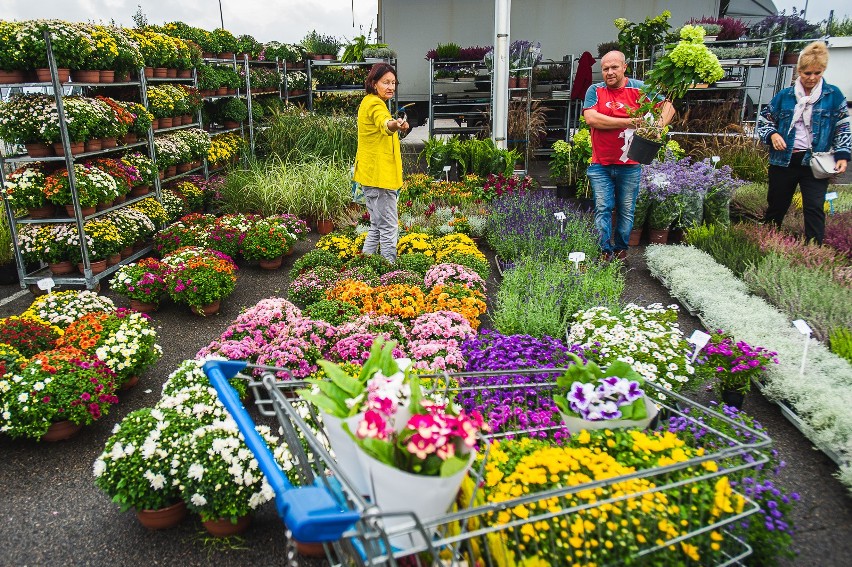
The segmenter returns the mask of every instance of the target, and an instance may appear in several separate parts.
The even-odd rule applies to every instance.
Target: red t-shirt
[[[638,108],[643,95],[640,90],[644,83],[634,79],[628,78],[624,87],[618,88],[610,88],[603,82],[597,83],[590,86],[587,91],[582,110],[593,109],[604,115],[620,118],[628,118],[627,108]],[[603,129],[590,128],[593,152],[592,163],[598,163],[602,165],[612,165],[635,164],[639,163],[632,160],[623,161],[620,159],[623,153],[624,138],[620,136],[624,129]]]

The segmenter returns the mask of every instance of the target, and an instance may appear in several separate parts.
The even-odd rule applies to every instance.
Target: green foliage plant
[[[328,250],[317,248],[306,253],[298,258],[294,263],[289,275],[292,280],[301,274],[320,266],[332,268],[339,271],[344,264],[336,254]]]
[[[728,268],[739,277],[751,266],[760,263],[762,255],[758,246],[752,242],[743,234],[734,228],[729,228],[719,225],[703,225],[686,229],[684,236],[687,243],[710,254],[716,261]]]
[[[832,352],[852,363],[852,331],[847,328],[838,327],[831,332],[829,336],[830,346]]]
[[[338,300],[330,299],[324,299],[309,305],[305,308],[304,313],[306,316],[316,320],[321,320],[336,326],[344,323],[353,321],[359,317],[361,313],[358,307],[350,303]]]

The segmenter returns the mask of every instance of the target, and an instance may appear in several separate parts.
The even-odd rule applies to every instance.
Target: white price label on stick
[[[808,324],[804,320],[801,319],[793,321],[794,326],[801,334],[811,336],[812,330]]]
[[[699,330],[695,330],[691,336],[686,340],[695,346],[695,349],[691,358],[692,362],[694,363],[699,353],[709,342],[711,337],[709,334]]]
[[[826,193],[825,200],[828,201],[832,201],[838,198],[838,193],[834,191],[828,193]]]
[[[36,282],[38,287],[38,288],[49,293],[55,286],[55,282],[52,277],[48,277],[40,279]]]

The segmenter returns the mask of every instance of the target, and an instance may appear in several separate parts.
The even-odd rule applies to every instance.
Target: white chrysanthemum
[[[190,501],[192,505],[199,507],[205,506],[207,503],[207,499],[200,494],[196,493],[191,496]]]
[[[193,463],[188,470],[188,476],[196,480],[201,481],[203,477],[205,470],[203,466],[197,463]]]
[[[93,473],[96,478],[98,478],[102,476],[106,470],[106,462],[99,458],[94,462],[93,469]]]

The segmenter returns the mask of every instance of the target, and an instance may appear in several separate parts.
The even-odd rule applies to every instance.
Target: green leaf
[[[461,471],[466,467],[469,458],[461,458],[457,456],[453,456],[444,461],[440,469],[440,477],[449,477]]]
[[[340,368],[337,364],[324,360],[319,360],[318,364],[325,372],[332,382],[345,392],[351,397],[358,395],[364,390],[364,383],[352,377]],[[319,383],[320,381],[315,382]]]
[[[557,406],[563,413],[567,413],[571,412],[567,398],[563,396],[558,394],[553,394],[553,401]]]
[[[339,417],[347,417],[346,407],[342,408],[333,400],[325,396],[314,395],[310,390],[302,389],[297,391],[302,398],[310,402],[332,415]]]
[[[357,442],[366,453],[381,462],[389,466],[394,467],[394,450],[393,445],[385,441],[371,438],[365,439],[358,439]],[[344,429],[348,430],[348,425],[344,424]]]
[[[646,419],[648,416],[647,410],[645,406],[645,398],[643,396],[629,405],[619,408],[622,413],[622,419],[636,421]]]

